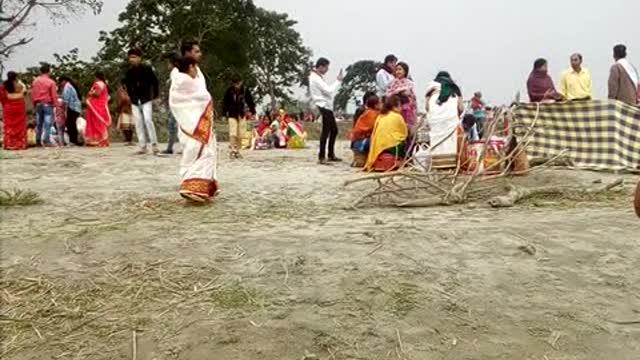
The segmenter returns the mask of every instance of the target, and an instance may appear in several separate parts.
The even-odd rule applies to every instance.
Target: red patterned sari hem
[[[218,183],[214,180],[193,178],[185,180],[181,183],[180,190],[180,194],[184,197],[188,198],[195,201],[207,201],[211,200],[215,197],[219,190]]]

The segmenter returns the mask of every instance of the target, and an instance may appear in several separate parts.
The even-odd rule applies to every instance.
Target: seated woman
[[[251,144],[251,150],[263,150],[271,148],[273,144],[272,132],[270,128],[270,119],[266,116],[261,119],[259,123],[254,130],[252,139]]]
[[[370,145],[370,138],[376,123],[377,118],[380,114],[380,101],[377,95],[370,95],[367,100],[365,109],[356,121],[355,125],[350,134],[351,146],[353,153],[353,161],[351,166],[360,168],[364,166],[368,156]]]
[[[287,125],[287,148],[292,149],[301,149],[305,148],[307,134],[302,125],[297,118],[289,118]]]
[[[431,151],[433,158],[432,167],[435,169],[449,169],[457,167],[458,159],[458,134],[461,123],[460,117],[464,110],[463,99],[460,88],[452,79],[448,72],[440,72],[437,76],[434,81],[429,84],[426,96],[426,101],[427,123],[430,128],[431,147]]]
[[[408,135],[408,129],[404,119],[401,113],[401,99],[397,96],[393,95],[386,98],[383,109],[375,124],[371,138],[370,149],[364,171],[390,171],[398,168],[404,159],[404,143]]]
[[[275,148],[282,149],[286,148],[286,140],[287,142],[286,133],[286,128],[283,128],[282,120],[276,117],[271,124],[271,128],[272,136],[274,139],[273,143]]]
[[[535,61],[533,69],[527,81],[527,86],[529,97],[531,102],[543,102],[547,103],[562,100],[562,96],[556,91],[552,78],[548,74],[548,63],[546,59],[540,58]]]

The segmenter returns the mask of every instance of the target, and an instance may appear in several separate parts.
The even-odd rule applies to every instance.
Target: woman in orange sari
[[[376,123],[376,121],[380,114],[380,101],[377,95],[370,95],[367,99],[366,104],[366,108],[356,121],[355,125],[350,134],[351,146],[353,153],[352,167],[363,167],[365,164],[368,156],[370,143],[370,138]]]
[[[402,103],[400,98],[394,94],[385,99],[383,110],[377,120],[371,138],[371,143],[367,161],[364,168],[365,171],[389,171],[394,170],[401,166],[405,155],[405,142],[409,131],[401,112]]]
[[[23,83],[19,81],[15,72],[9,72],[7,81],[4,82],[0,91],[0,99],[3,109],[3,147],[8,150],[21,150],[27,148],[27,138],[26,115],[25,103],[24,99],[25,87]]]
[[[96,78],[89,93],[87,100],[87,108],[85,114],[86,125],[85,132],[85,145],[93,147],[109,147],[108,127],[111,123],[111,117],[108,106],[109,96],[109,90],[105,80],[104,74],[99,70],[96,74]]]

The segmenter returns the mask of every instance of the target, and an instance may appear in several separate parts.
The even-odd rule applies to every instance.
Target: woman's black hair
[[[95,73],[95,78],[104,82],[106,86],[106,89],[107,93],[111,93],[111,89],[106,80],[106,77],[103,71],[101,70],[96,70]]]
[[[395,108],[399,108],[401,106],[401,102],[400,98],[396,95],[392,95],[387,97],[386,96],[381,114],[387,114],[394,110]]]
[[[15,85],[14,83],[17,79],[17,73],[13,71],[9,71],[7,75],[7,79],[3,84],[5,90],[9,93],[14,93],[16,89],[15,90]]]
[[[80,101],[82,100],[80,90],[76,83],[69,77],[65,75],[59,77],[59,82],[63,82],[63,81],[68,83],[73,87],[76,92],[77,96]]]
[[[410,69],[408,64],[404,62],[400,62],[396,65],[402,67],[405,73],[405,78],[409,78],[409,71]]]
[[[377,93],[373,91],[368,91],[364,94],[362,102],[363,106],[366,106],[367,103],[369,98],[375,96],[377,97]]]
[[[366,107],[370,109],[374,109],[379,105],[380,101],[379,97],[375,94],[367,98],[365,105]]]
[[[176,66],[178,70],[182,73],[186,73],[188,72],[190,67],[196,65],[197,63],[194,58],[186,57],[182,57],[178,62]]]
[[[547,60],[543,58],[538,58],[540,59],[535,60],[534,65],[534,70],[538,70],[539,69],[543,66],[547,64]]]

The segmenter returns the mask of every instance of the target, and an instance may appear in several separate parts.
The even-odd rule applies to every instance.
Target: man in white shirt
[[[386,96],[387,89],[389,85],[395,77],[394,75],[398,60],[395,55],[388,55],[385,59],[383,65],[377,73],[376,76],[376,89],[378,95],[381,99]]]
[[[322,130],[320,139],[319,164],[325,165],[329,162],[338,162],[343,161],[335,156],[335,143],[338,133],[338,129],[333,110],[334,106],[334,99],[337,91],[343,79],[343,73],[341,69],[337,81],[329,85],[324,78],[329,69],[330,61],[325,58],[319,58],[315,67],[309,77],[309,86],[312,101],[318,108],[322,116]],[[328,161],[324,154],[328,154]]]

